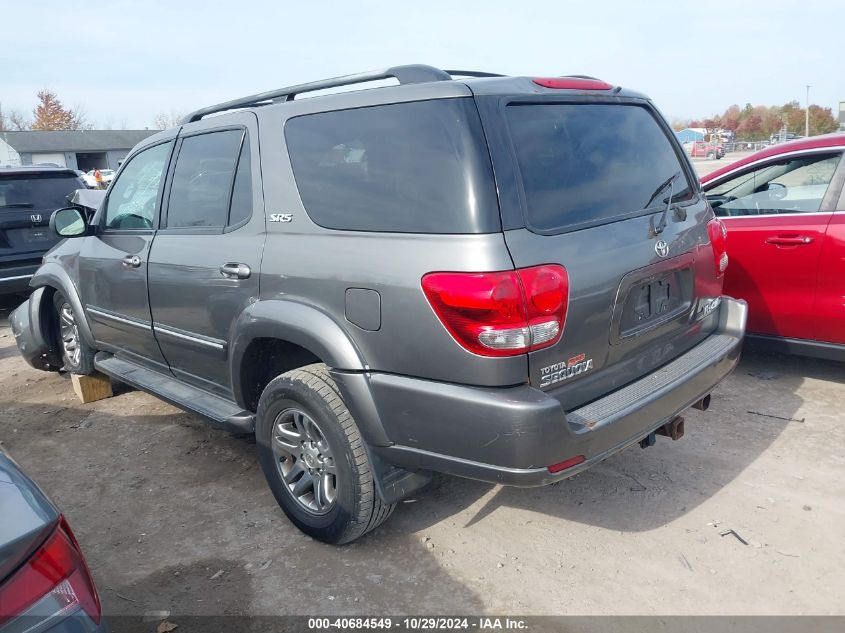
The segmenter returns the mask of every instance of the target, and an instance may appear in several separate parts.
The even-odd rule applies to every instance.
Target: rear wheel
[[[55,331],[58,351],[61,356],[65,370],[75,374],[86,375],[93,373],[93,362],[94,352],[80,336],[78,321],[78,317],[67,299],[60,291],[56,291],[53,297],[56,317]]]
[[[299,529],[316,539],[333,544],[349,543],[382,524],[392,512],[394,506],[382,503],[375,489],[373,471],[357,425],[342,400],[325,364],[313,364],[281,375],[270,382],[264,390],[259,401],[256,419],[256,436],[259,459],[266,478],[277,501],[287,516]]]

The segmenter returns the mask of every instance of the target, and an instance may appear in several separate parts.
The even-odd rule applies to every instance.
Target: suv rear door
[[[235,321],[247,305],[258,297],[258,285],[265,227],[260,179],[257,120],[253,112],[227,115],[225,127],[213,118],[193,125],[180,133],[165,194],[164,212],[149,257],[149,296],[155,336],[173,373],[180,379],[224,396],[231,397],[231,381],[228,362],[230,332]]]
[[[568,271],[570,297],[563,334],[558,344],[529,354],[529,383],[544,389],[554,388],[565,409],[573,408],[631,382],[689,349],[715,328],[713,320],[701,322],[720,290],[706,226],[712,212],[699,192],[696,178],[672,132],[646,99],[570,96],[544,96],[478,97],[499,187],[506,243],[517,268],[546,264],[560,264]]]

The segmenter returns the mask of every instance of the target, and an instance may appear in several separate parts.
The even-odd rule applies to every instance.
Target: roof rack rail
[[[200,109],[190,113],[183,119],[182,124],[201,120],[204,116],[230,110],[257,106],[280,101],[292,101],[297,94],[379,80],[395,78],[401,84],[408,84],[452,80],[451,75],[447,72],[431,66],[415,64],[398,66],[380,70],[364,72],[301,84],[248,96]]]
[[[488,77],[501,77],[506,76],[501,74],[481,71],[463,70],[445,70],[445,72],[454,77],[456,76],[473,77],[481,78]]]

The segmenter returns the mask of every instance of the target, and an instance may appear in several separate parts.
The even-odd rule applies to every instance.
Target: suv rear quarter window
[[[693,193],[672,143],[648,108],[635,105],[584,103],[510,104],[505,110],[522,181],[528,221],[533,228],[543,231],[555,231],[570,227],[598,224],[658,205],[665,205],[671,188],[673,202],[691,199]],[[662,191],[657,190],[679,172],[681,173]]]
[[[296,182],[304,207],[314,222],[326,228],[351,230],[419,233],[485,233],[500,230],[498,206],[490,161],[477,111],[472,99],[460,98],[394,104],[305,115],[293,118],[286,123],[285,136]]]

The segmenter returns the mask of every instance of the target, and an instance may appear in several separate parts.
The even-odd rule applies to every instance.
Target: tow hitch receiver
[[[673,440],[679,440],[684,434],[684,417],[678,416],[658,429],[655,433],[669,437]]]
[[[653,432],[641,439],[639,443],[640,447],[644,449],[654,445],[656,442],[656,435],[660,435],[669,437],[673,440],[677,440],[684,436],[684,417],[677,416],[673,419]]]

